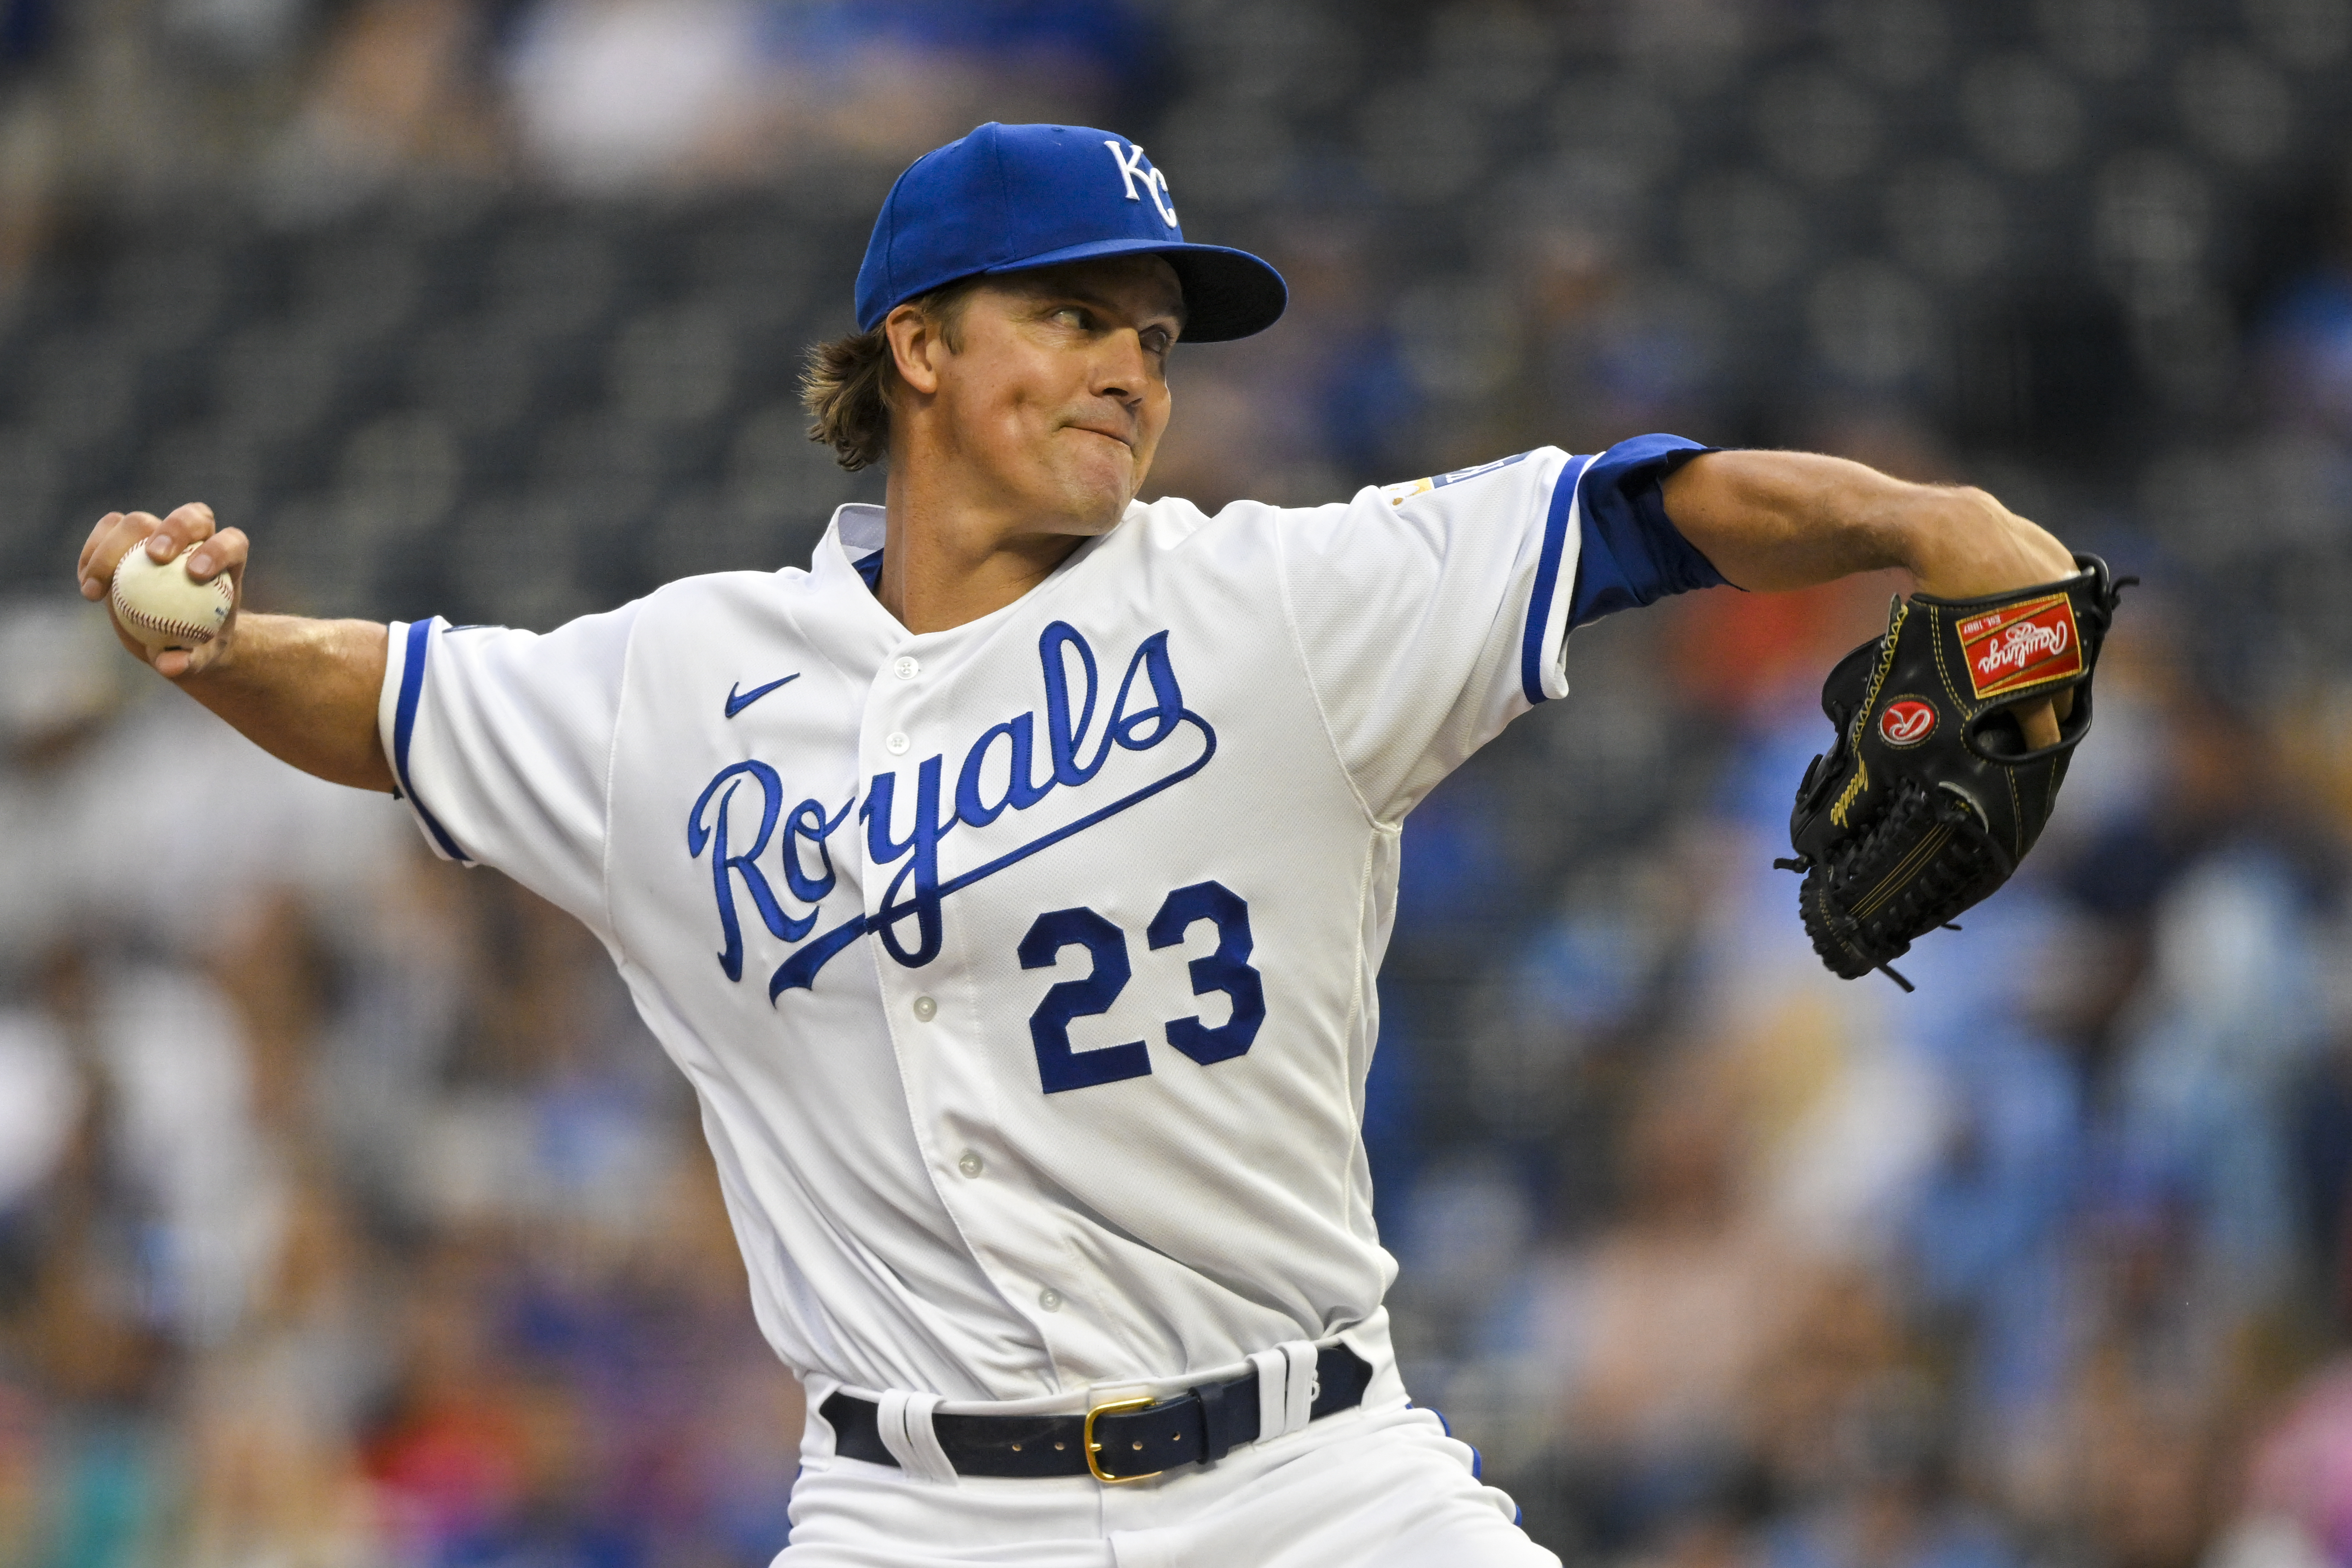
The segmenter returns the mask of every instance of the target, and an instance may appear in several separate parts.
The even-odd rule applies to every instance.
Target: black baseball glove
[[[1804,874],[1800,903],[1807,933],[1827,967],[1844,979],[1879,968],[1908,991],[1911,984],[1888,966],[1915,940],[1997,890],[2036,841],[2051,812],[2072,754],[2092,723],[2091,678],[2123,585],[2096,555],[2076,554],[2077,575],[2011,593],[1957,602],[1921,595],[1894,601],[1886,633],[1844,657],[1825,680],[1822,706],[1838,731],[1832,749],[1811,763],[1798,791],[1790,830],[1796,857],[1774,864]],[[2073,690],[2056,744],[2030,750],[2009,703]]]

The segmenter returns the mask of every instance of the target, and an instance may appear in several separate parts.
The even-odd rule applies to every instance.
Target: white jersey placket
[[[872,963],[914,1135],[934,1190],[958,1229],[972,1259],[1044,1344],[1048,1363],[1040,1373],[1066,1393],[1067,1313],[1082,1307],[1087,1286],[1076,1279],[1073,1238],[1058,1234],[1021,1160],[993,1135],[997,1118],[941,1087],[957,1080],[968,1094],[976,1076],[943,1060],[952,1053],[978,1054],[982,1015],[969,921],[957,921],[952,900],[940,908],[940,952],[919,966],[900,963],[883,932],[885,905],[912,848],[885,863],[872,851],[877,837],[892,846],[908,842],[919,828],[924,765],[939,769],[935,817],[943,838],[952,824],[961,748],[999,715],[970,709],[957,689],[989,685],[989,661],[1017,647],[1021,677],[1032,675],[1034,637],[1018,629],[1033,622],[1036,595],[969,626],[919,636],[907,632],[854,574],[841,574],[831,585],[866,599],[861,608],[887,620],[893,636],[867,678],[859,730],[860,775],[857,842],[867,934],[860,942]],[[907,907],[912,874],[900,889],[894,933],[899,948],[912,952],[921,942],[917,916]],[[882,774],[892,775],[889,820],[876,824],[865,816]],[[1062,1272],[1035,1266],[1047,1258],[1069,1262]]]

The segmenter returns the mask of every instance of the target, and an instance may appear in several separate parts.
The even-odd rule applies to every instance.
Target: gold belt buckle
[[[1103,1484],[1113,1485],[1151,1479],[1163,1473],[1159,1471],[1132,1475],[1114,1475],[1107,1472],[1097,1458],[1102,1447],[1095,1438],[1096,1421],[1101,1415],[1146,1409],[1157,1403],[1152,1397],[1147,1396],[1107,1403],[1088,1408],[1083,1424],[1082,1437],[1086,1461],[1092,1476]]]

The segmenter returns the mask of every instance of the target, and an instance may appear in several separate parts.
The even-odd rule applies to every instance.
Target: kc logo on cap
[[[1168,182],[1163,172],[1147,165],[1142,148],[1114,138],[1106,138],[1104,143],[1117,162],[1127,200],[1141,200],[1135,187],[1139,177],[1164,222],[1173,230],[1179,226]]]
[[[1007,125],[991,122],[918,160],[899,176],[883,204],[856,282],[856,303],[859,329],[871,331],[899,304],[957,279],[1121,255],[1158,255],[1174,270],[1184,297],[1186,341],[1219,341],[1250,335],[1275,322],[1286,305],[1286,289],[1276,268],[1245,251],[1185,241],[1168,179],[1133,142],[1101,130],[1059,125]]]

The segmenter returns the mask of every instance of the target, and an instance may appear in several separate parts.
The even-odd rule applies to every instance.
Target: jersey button
[[[1060,1293],[1052,1288],[1046,1288],[1039,1292],[1038,1302],[1043,1310],[1051,1312],[1059,1310],[1063,1303],[1063,1299]]]
[[[892,668],[896,677],[902,680],[911,680],[920,674],[921,668],[920,661],[911,656],[903,656],[896,660]]]
[[[957,1163],[957,1167],[964,1177],[975,1179],[981,1175],[984,1168],[982,1157],[975,1152],[968,1150],[961,1154]]]
[[[935,1000],[928,995],[920,995],[913,1000],[911,1010],[918,1022],[929,1023],[936,1016],[938,1005]]]
[[[890,733],[885,740],[884,744],[887,751],[893,755],[903,755],[909,750],[911,743],[908,736],[902,731]]]

